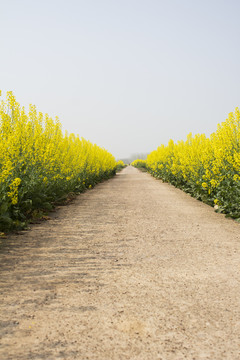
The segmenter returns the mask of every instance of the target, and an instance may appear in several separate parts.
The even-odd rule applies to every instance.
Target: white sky
[[[0,87],[3,91],[12,90],[20,103],[24,105],[35,104],[40,112],[48,112],[51,117],[59,116],[64,129],[75,133],[109,150],[116,158],[127,157],[133,153],[143,153],[152,151],[160,144],[167,143],[170,138],[175,140],[184,139],[189,132],[209,134],[215,130],[218,123],[224,121],[228,114],[240,105],[240,0],[234,0],[52,0],[0,0]]]

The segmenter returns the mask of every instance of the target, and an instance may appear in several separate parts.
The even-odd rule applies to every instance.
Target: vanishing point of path
[[[1,313],[0,332],[0,360],[52,359],[107,360],[144,360],[219,359],[240,360],[240,225],[215,213],[212,208],[194,199],[177,189],[129,166],[112,179],[81,195],[69,206],[62,207],[51,215],[51,220],[34,226],[22,235],[12,235],[0,249],[0,285],[1,289],[0,304]]]

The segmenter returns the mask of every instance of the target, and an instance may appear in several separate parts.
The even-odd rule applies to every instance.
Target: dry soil
[[[215,213],[213,209],[177,189],[129,166],[112,179],[79,196],[72,204],[61,208],[51,215],[51,220],[34,226],[22,235],[12,235],[2,243],[0,251],[1,320],[0,327],[0,360],[26,360],[31,359],[130,360],[232,359],[240,359],[240,225]]]

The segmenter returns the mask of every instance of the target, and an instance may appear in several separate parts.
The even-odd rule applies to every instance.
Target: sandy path
[[[75,202],[53,214],[52,219],[33,228],[21,236],[11,236],[7,245],[0,250],[1,323],[0,332],[1,339],[0,360],[11,359],[78,359],[83,360],[134,359],[139,360],[170,359],[232,359],[240,359],[240,225],[215,213],[212,208],[193,199],[179,190],[133,168],[127,168],[114,178],[79,196]]]

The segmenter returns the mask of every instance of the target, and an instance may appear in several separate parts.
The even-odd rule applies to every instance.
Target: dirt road
[[[1,313],[0,334],[1,338],[0,359],[26,360],[31,359],[130,360],[232,359],[240,359],[240,225],[215,213],[212,208],[199,202],[177,189],[133,168],[129,167],[112,179],[81,195],[71,204],[54,213],[50,221],[34,226],[22,236],[11,236],[6,245],[2,246],[0,252],[0,284],[1,290],[0,303]]]

